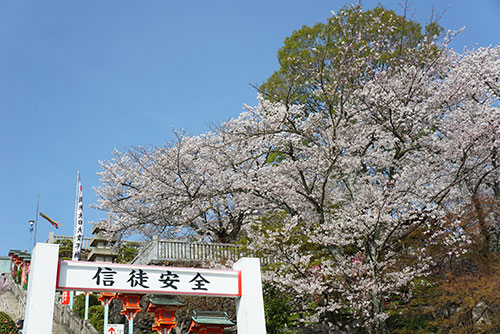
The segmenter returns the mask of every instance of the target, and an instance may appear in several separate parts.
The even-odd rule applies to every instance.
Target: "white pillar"
[[[109,302],[106,302],[104,308],[104,329],[103,334],[106,334],[106,332],[108,325],[108,320],[109,306]]]
[[[37,243],[33,250],[31,264],[30,274],[28,284],[28,289],[24,322],[24,334],[52,334],[52,329],[53,315],[58,263],[58,259],[59,245],[53,244]]]
[[[89,296],[90,292],[86,291],[85,294],[85,308],[84,319],[87,320],[88,320],[88,316],[89,300]]]
[[[69,306],[70,310],[73,310],[73,304],[74,296],[74,292],[72,291],[69,292],[70,294]]]
[[[260,267],[260,259],[256,258],[242,258],[233,265],[233,270],[237,270],[241,271],[241,285],[242,295],[237,302],[236,308],[237,318],[237,330],[238,334],[266,334],[264,307]]]

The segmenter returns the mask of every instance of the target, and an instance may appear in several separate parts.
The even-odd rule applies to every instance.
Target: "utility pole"
[[[39,205],[39,200],[40,196],[38,193],[37,200],[37,204],[36,211],[35,222],[34,235],[33,248],[35,247],[36,243],[37,229]]]

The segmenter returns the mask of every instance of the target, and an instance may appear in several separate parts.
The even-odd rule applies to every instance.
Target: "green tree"
[[[127,242],[122,245],[121,246],[118,252],[117,256],[115,260],[116,263],[130,263],[137,255],[141,246],[141,243],[137,242]]]
[[[59,258],[65,260],[71,260],[72,258],[73,244],[72,240],[66,239],[61,239],[54,242],[59,245]]]
[[[427,63],[430,55],[438,49],[432,43],[444,30],[436,22],[432,22],[423,29],[420,24],[396,13],[380,6],[364,12],[361,5],[345,7],[328,19],[327,23],[318,23],[311,27],[304,26],[285,39],[284,44],[278,51],[277,57],[281,68],[272,74],[258,89],[265,99],[282,102],[286,105],[301,104],[311,112],[326,111],[331,113],[341,111],[343,102],[349,95],[349,91],[361,83],[374,77],[376,73],[389,67],[411,62],[418,66]]]

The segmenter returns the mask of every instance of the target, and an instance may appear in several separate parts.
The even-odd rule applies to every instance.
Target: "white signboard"
[[[124,334],[124,325],[122,324],[107,324],[105,331],[106,334]]]
[[[167,294],[230,297],[241,297],[241,276],[240,271],[230,270],[221,270],[150,266],[139,266],[123,264],[105,263],[61,260],[59,263],[57,289],[62,290],[93,291],[100,292],[104,291],[115,292],[145,294]]]

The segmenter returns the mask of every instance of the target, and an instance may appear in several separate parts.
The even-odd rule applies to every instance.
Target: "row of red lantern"
[[[178,324],[175,320],[175,311],[184,304],[174,299],[168,299],[152,298],[146,308],[146,312],[153,312],[155,316],[155,321],[151,329],[161,334],[169,333]],[[126,294],[120,293],[116,294],[109,292],[102,292],[97,300],[108,306],[112,299],[121,299],[124,306],[120,313],[126,316],[128,320],[134,319],[137,314],[141,311],[140,302],[142,295],[134,294]],[[219,324],[213,323],[207,324],[197,321],[194,316],[189,328],[188,333],[207,334],[222,334],[222,330],[227,327],[234,325],[233,323],[227,320]]]

